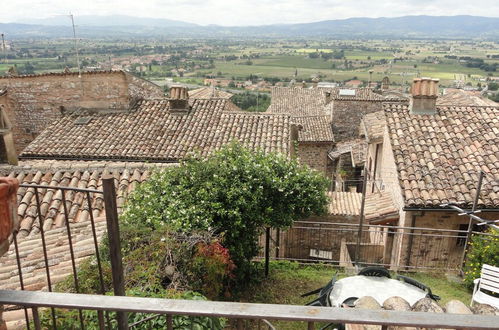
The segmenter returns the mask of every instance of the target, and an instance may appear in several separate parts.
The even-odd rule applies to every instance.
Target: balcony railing
[[[339,308],[286,305],[182,300],[113,296],[107,296],[80,294],[0,290],[0,304],[11,304],[31,308],[33,312],[35,329],[41,329],[38,308],[57,308],[117,312],[133,312],[164,315],[167,320],[167,329],[173,329],[173,315],[212,317],[219,317],[231,319],[236,319],[236,329],[245,329],[243,320],[277,320],[295,322],[306,322],[309,329],[314,329],[314,324],[321,322],[337,324],[365,324],[386,326],[410,326],[426,328],[475,329],[497,329],[498,316],[431,313]]]

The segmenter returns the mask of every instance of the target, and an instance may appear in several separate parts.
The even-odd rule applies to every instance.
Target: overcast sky
[[[499,16],[499,0],[388,0],[384,1],[372,0],[231,0],[117,0],[1,0],[0,15],[0,22],[11,22],[33,18],[44,18],[71,12],[76,15],[109,15],[116,14],[146,17],[165,18],[185,21],[205,25],[209,24],[228,25],[259,25],[266,24],[308,22],[355,17],[389,17],[409,15],[456,15]]]

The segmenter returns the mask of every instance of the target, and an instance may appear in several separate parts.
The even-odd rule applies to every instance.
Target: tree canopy
[[[252,258],[258,254],[258,236],[264,227],[285,228],[291,225],[294,220],[325,212],[327,201],[327,181],[320,173],[287,158],[283,155],[249,150],[237,143],[233,142],[205,159],[192,157],[182,162],[180,166],[170,167],[154,173],[149,180],[141,184],[131,196],[123,214],[123,221],[128,224],[143,225],[153,229],[167,225],[180,232],[189,232],[195,230],[206,230],[214,232],[222,237],[222,244],[229,249],[232,259],[240,271],[244,272]]]

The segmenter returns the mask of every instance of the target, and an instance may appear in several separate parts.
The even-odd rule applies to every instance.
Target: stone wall
[[[81,109],[107,109],[116,111],[127,110],[134,99],[147,96],[154,97],[163,96],[161,87],[121,71],[113,71],[111,72],[83,72],[80,77],[77,73],[45,74],[38,75],[0,78],[0,85],[7,88],[6,98],[2,101],[11,122],[16,151],[20,153],[24,148],[28,144],[55,119],[66,111],[73,111]]]
[[[292,228],[282,233],[280,241],[281,241],[280,257],[284,258],[303,259],[315,259],[338,263],[340,262],[341,241],[356,242],[357,232],[346,226],[321,224],[313,222],[346,223],[358,223],[358,216],[328,215],[320,217],[311,217],[299,223],[295,223]],[[314,255],[321,255],[321,257],[314,257]]]
[[[331,143],[308,143],[300,142],[297,148],[297,156],[300,162],[307,165],[313,169],[325,174],[327,177],[331,177],[329,165],[330,161],[328,157],[328,152],[332,147]]]
[[[495,316],[499,315],[499,309],[489,305],[476,303],[470,308],[460,300],[450,300],[443,306],[439,305],[436,301],[428,297],[422,298],[411,305],[410,303],[401,297],[397,296],[390,297],[383,302],[379,302],[370,296],[364,296],[355,301],[351,307],[358,309],[377,310],[383,310],[405,312],[432,313],[462,314],[467,315],[475,314],[480,315],[488,315]],[[346,323],[345,330],[381,330],[386,327],[376,325],[354,324]],[[388,326],[387,329],[398,330],[407,330],[430,329],[430,328],[409,327],[401,326]],[[412,320],[408,319],[409,322],[413,322],[419,325],[418,317],[425,319],[423,314],[422,316],[413,315]]]
[[[160,98],[164,97],[165,93],[161,87],[152,83],[151,82],[127,72],[126,77],[128,84],[128,88],[131,98]]]
[[[332,103],[332,120],[334,136],[336,142],[339,142],[358,138],[359,134],[359,127],[362,117],[366,114],[383,110],[382,109],[382,101],[354,101],[334,100]]]
[[[399,244],[397,253],[392,253],[393,258],[392,263],[396,265],[403,266],[407,265],[433,268],[460,269],[464,247],[464,233],[451,232],[449,231],[414,230],[414,234],[411,244],[409,235],[404,235]],[[412,225],[412,216],[415,216],[414,227],[450,230],[459,230],[461,225],[461,230],[465,230],[469,222],[469,218],[465,216],[459,216],[457,212],[430,211],[422,212],[424,213],[408,211],[405,216],[406,218],[404,222],[408,225]],[[486,219],[499,219],[499,212],[484,212],[479,215]],[[406,233],[410,233],[410,230],[405,230]],[[412,246],[409,252],[409,245],[413,245]]]

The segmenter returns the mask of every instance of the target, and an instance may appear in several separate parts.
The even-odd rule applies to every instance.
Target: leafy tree
[[[284,155],[272,153],[266,154],[260,151],[251,151],[234,141],[205,159],[191,157],[184,161],[177,167],[172,167],[156,172],[132,194],[123,215],[123,223],[131,225],[143,225],[155,230],[166,225],[180,232],[190,232],[194,230],[209,230],[222,237],[223,246],[228,248],[232,259],[237,267],[235,272],[240,280],[247,278],[251,270],[251,261],[258,253],[258,238],[264,227],[287,228],[298,219],[325,212],[327,201],[327,181],[320,173],[300,164],[295,160],[289,160]]]
[[[497,91],[499,88],[499,84],[497,83],[492,82],[488,84],[488,90],[495,91]]]
[[[271,100],[270,96],[265,93],[252,93],[245,91],[244,93],[240,93],[236,94],[232,97],[232,101],[238,106],[242,109],[247,111],[254,112],[262,112],[267,110],[270,104]]]

